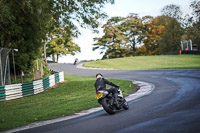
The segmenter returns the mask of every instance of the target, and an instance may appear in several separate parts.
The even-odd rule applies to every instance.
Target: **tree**
[[[180,9],[180,6],[174,5],[175,4],[171,4],[166,6],[161,10],[162,15],[167,16],[173,18],[174,18],[178,21],[182,20],[182,14],[183,14]]]
[[[105,54],[103,58],[108,58],[106,57],[112,58],[137,55],[136,54],[136,45],[140,45],[143,41],[145,38],[145,34],[147,26],[147,24],[149,24],[152,19],[152,17],[150,16],[146,16],[142,18],[140,18],[135,14],[132,13],[128,15],[130,16],[124,17],[113,17],[107,21],[107,23],[103,26],[105,34],[102,37],[93,39],[98,42],[93,45],[96,46],[92,49],[94,50],[99,49],[97,48],[103,49],[102,53],[106,50]]]
[[[57,57],[57,63],[59,59],[60,54],[61,55],[65,55],[68,54],[75,55],[76,52],[80,52],[80,47],[76,44],[73,42],[73,37],[75,36],[71,36],[74,34],[70,33],[73,31],[67,27],[60,27],[56,29],[55,30],[51,35],[50,34],[51,39],[47,46],[48,47],[47,49],[47,53],[49,57],[51,55],[54,62],[55,62],[55,54]]]
[[[104,34],[103,36],[98,38],[94,38],[95,41],[98,41],[94,44],[93,50],[99,49],[103,49],[102,50],[101,54],[102,53],[106,50],[105,54],[104,54],[103,58],[112,58],[128,56],[127,55],[128,46],[126,44],[128,40],[127,39],[123,32],[120,30],[121,26],[120,28],[121,21],[125,18],[121,17],[112,17],[114,18],[109,19],[106,24],[104,24],[102,28],[104,28]]]
[[[182,39],[185,40],[192,40],[193,45],[194,44],[197,44],[199,49],[200,47],[200,30],[198,30],[196,26],[189,26],[191,27],[187,27],[185,30],[185,33],[183,37],[182,35]]]
[[[22,70],[27,72],[31,70],[33,65],[34,60],[41,57],[42,48],[44,44],[44,40],[47,40],[47,35],[51,33],[55,29],[61,26],[69,27],[71,29],[75,29],[76,37],[78,34],[78,29],[74,23],[74,21],[78,22],[82,27],[89,27],[95,31],[99,24],[99,19],[103,19],[107,17],[106,13],[101,10],[106,3],[114,3],[114,0],[88,0],[86,1],[74,0],[16,0],[6,1],[8,0],[1,0],[0,3],[0,46],[3,47],[15,48],[20,49],[17,55],[17,66]]]
[[[133,14],[131,14],[127,17],[126,18],[122,24],[121,25],[122,28],[121,28],[128,40],[129,40],[128,43],[129,46],[132,51],[132,55],[135,55],[136,48],[136,44],[140,44],[142,41],[144,36],[143,35],[144,32],[143,31],[144,28],[142,27],[144,26],[142,20],[143,19],[140,19],[137,15],[132,13]]]
[[[24,71],[28,71],[28,69],[30,70],[33,65],[33,61],[38,58],[41,53],[40,47],[42,46],[42,41],[45,37],[46,25],[47,24],[43,22],[48,22],[48,14],[42,10],[46,10],[48,9],[48,5],[46,5],[44,1],[40,0],[34,1],[28,1],[24,0],[12,1],[1,0],[0,5],[0,18],[1,16],[0,23],[0,47],[15,48],[19,50],[19,51],[16,55],[16,61],[17,67]]]
[[[154,55],[159,54],[159,49],[158,51],[159,45],[159,40],[161,39],[161,35],[163,34],[165,27],[165,26],[161,21],[166,17],[164,16],[159,16],[155,18],[154,18],[151,23],[147,24],[145,36],[146,36],[143,42],[144,42],[145,48],[146,46],[146,54],[149,55]]]
[[[195,17],[198,23],[200,20],[200,1],[198,0],[192,0],[191,4],[190,5],[190,6],[193,10],[193,14]]]
[[[177,19],[171,18],[170,17],[166,20],[168,20],[166,24],[165,29],[158,43],[159,43],[159,50],[160,54],[166,53],[172,51],[176,51],[180,49],[180,45],[181,37],[183,33],[183,31],[181,27],[181,24],[177,21],[175,20]]]
[[[180,49],[180,45],[181,37],[183,33],[183,29],[182,29],[180,21],[181,21],[181,17],[182,13],[179,6],[173,5],[167,5],[169,6],[165,6],[162,10],[163,15],[167,17],[165,21],[165,30],[162,35],[160,40],[159,41],[159,49],[161,54],[172,51],[175,51]]]
[[[142,46],[136,49],[136,55],[138,56],[142,56],[147,55],[147,50],[145,45],[142,45]]]
[[[200,1],[196,0],[193,0],[190,5],[190,6],[193,10],[193,17],[194,15],[193,19],[196,19],[192,22],[194,22],[193,25],[194,26],[191,26],[186,29],[186,33],[188,37],[192,40],[194,44],[197,44],[199,49],[200,49]]]

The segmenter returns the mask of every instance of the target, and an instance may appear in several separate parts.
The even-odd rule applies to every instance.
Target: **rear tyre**
[[[130,109],[129,108],[129,106],[126,100],[124,98],[124,103],[123,108],[126,110]]]
[[[115,113],[114,109],[111,108],[109,103],[109,99],[105,98],[103,98],[102,101],[102,105],[104,109],[107,113],[111,115],[115,114]]]

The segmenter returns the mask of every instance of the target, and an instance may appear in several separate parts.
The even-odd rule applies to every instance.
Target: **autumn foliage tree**
[[[128,56],[147,55],[165,54],[172,51],[176,51],[180,50],[180,43],[182,39],[191,40],[195,43],[200,45],[199,38],[200,32],[199,12],[200,2],[193,0],[190,6],[193,8],[193,17],[189,17],[187,22],[187,15],[183,19],[182,12],[179,6],[172,4],[166,6],[161,10],[162,15],[155,17],[149,16],[145,16],[141,18],[136,14],[132,13],[125,17],[111,17],[103,27],[105,33],[102,37],[94,38],[95,42],[93,50],[102,49],[102,53],[104,52],[103,58],[107,57],[112,58]]]
[[[151,23],[150,22],[147,26],[145,35],[146,37],[143,42],[144,42],[144,46],[146,47],[146,54],[149,55],[154,55],[159,54],[159,49],[158,51],[159,45],[159,40],[161,39],[161,35],[164,31],[165,30],[165,26],[160,22],[161,20],[164,16],[159,16],[155,18],[154,18]]]

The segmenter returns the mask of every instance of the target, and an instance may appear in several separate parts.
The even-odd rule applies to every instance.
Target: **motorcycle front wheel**
[[[104,109],[107,113],[111,115],[115,114],[115,110],[114,109],[110,107],[109,99],[107,98],[103,98],[102,101],[102,105]]]
[[[130,109],[129,108],[129,106],[126,100],[124,98],[124,103],[123,108],[126,110]]]

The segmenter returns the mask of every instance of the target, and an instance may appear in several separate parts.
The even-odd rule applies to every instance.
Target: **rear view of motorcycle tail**
[[[122,92],[119,87],[118,91],[118,95],[117,100],[119,105],[116,105],[115,101],[114,103],[114,95],[105,90],[97,91],[97,94],[96,99],[97,99],[99,104],[101,104],[106,112],[111,115],[115,114],[117,110],[123,109],[128,110],[129,108],[129,106],[127,102],[123,96]]]

